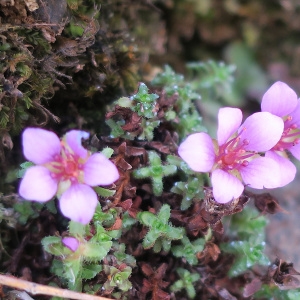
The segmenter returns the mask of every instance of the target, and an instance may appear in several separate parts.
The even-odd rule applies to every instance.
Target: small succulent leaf
[[[109,157],[110,159],[114,151],[112,148],[107,147],[105,148],[100,152],[105,156],[105,157],[109,159]]]
[[[152,164],[150,165],[159,166],[161,165],[161,159],[159,155],[154,151],[149,151],[148,154],[150,163]]]
[[[106,265],[104,265],[103,268],[104,273],[107,275],[112,275],[117,273],[118,272],[120,271],[116,268],[112,266]]]
[[[184,197],[181,202],[180,210],[181,209],[183,211],[188,209],[191,205],[193,203],[191,199],[189,199],[186,197]]]
[[[182,290],[184,288],[184,284],[183,280],[178,280],[170,287],[171,291],[176,292]]]
[[[133,225],[137,222],[137,220],[133,218],[129,215],[128,211],[127,211],[123,214],[122,223],[122,227],[124,231],[125,231],[129,230],[132,226]]]
[[[168,224],[169,219],[171,214],[171,210],[169,205],[168,204],[164,204],[159,211],[157,215],[157,218],[162,222],[164,223],[162,224]]]
[[[165,252],[169,252],[171,248],[171,241],[167,239],[163,239],[162,242],[162,247]]]
[[[182,163],[182,159],[180,157],[173,155],[168,155],[166,160],[168,160],[166,161],[170,164],[168,165],[173,165],[177,167],[181,167],[180,166]]]
[[[172,247],[172,252],[174,256],[179,257],[184,257],[184,247],[181,245],[177,245]]]
[[[139,179],[148,178],[146,177],[151,177],[151,168],[147,167],[143,168],[141,168],[133,171],[132,173],[135,178]]]
[[[263,232],[265,227],[267,223],[267,221],[266,217],[262,215],[258,216],[258,213],[256,209],[250,207],[246,207],[243,211],[239,213],[234,215],[231,222],[231,229],[230,229],[233,234],[243,235],[248,234],[248,236],[253,236],[253,232]],[[262,240],[264,240],[264,236],[261,236]]]
[[[109,119],[105,121],[107,125],[111,128],[111,131],[110,136],[115,138],[118,137],[123,136],[125,132],[124,131],[121,127],[121,125],[113,120],[114,119]]]
[[[166,176],[172,175],[176,173],[177,169],[177,167],[173,165],[165,165],[163,168],[163,175]]]
[[[296,300],[300,299],[300,291],[298,290],[289,290],[287,293],[287,299],[292,300]]]
[[[155,233],[154,232],[150,230],[145,236],[143,240],[142,244],[144,248],[144,249],[148,249],[152,247],[155,243],[156,241],[160,236],[159,234]]]
[[[160,238],[158,238],[153,246],[153,250],[155,253],[159,253],[160,252],[162,248],[162,244],[163,240]]]
[[[152,227],[155,222],[157,222],[157,216],[150,212],[146,212],[148,211],[144,212],[141,212],[137,214],[137,217],[140,222],[144,225],[150,227]]]
[[[159,196],[161,195],[163,190],[163,186],[162,177],[152,177],[153,188],[153,192],[155,196]]]
[[[119,106],[126,107],[131,107],[132,105],[132,100],[129,99],[131,98],[126,97],[122,97],[117,100],[119,101],[117,101]]]
[[[175,227],[169,226],[167,231],[166,234],[166,235],[169,239],[174,240],[182,239],[183,237],[184,232],[184,228],[179,227]]]
[[[186,286],[186,289],[189,299],[194,299],[196,295],[196,291],[193,285],[190,285]]]
[[[196,273],[194,273],[190,275],[191,281],[192,282],[194,283],[195,282],[199,280],[200,278],[200,274]]]
[[[240,258],[235,260],[235,261],[231,267],[228,273],[229,277],[234,277],[238,276],[243,273],[248,269],[247,262],[247,256],[246,258],[245,256]],[[250,268],[250,265],[249,266]]]
[[[115,194],[116,190],[111,190],[100,187],[94,187],[95,192],[101,197],[107,198],[113,196]]]
[[[123,291],[128,291],[132,286],[131,282],[128,280],[127,280],[123,282],[119,285],[119,288]]]
[[[191,242],[191,243],[196,252],[200,252],[203,251],[205,244],[205,239],[201,238],[198,239]]]

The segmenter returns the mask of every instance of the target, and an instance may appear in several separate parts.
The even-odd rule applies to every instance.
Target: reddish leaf
[[[251,296],[258,291],[259,291],[262,285],[262,283],[260,279],[256,278],[254,278],[251,282],[246,285],[243,292],[243,296],[246,297],[246,298]]]
[[[264,194],[256,195],[252,194],[254,198],[254,201],[255,205],[259,211],[261,211],[262,214],[268,214],[266,213],[273,214],[280,212],[286,212],[278,203],[276,199],[269,193],[262,193]]]

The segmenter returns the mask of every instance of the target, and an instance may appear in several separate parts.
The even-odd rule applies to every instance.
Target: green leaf
[[[35,165],[31,162],[27,161],[25,162],[20,165],[21,169],[18,172],[17,177],[19,178],[23,178],[24,175],[27,169]]]
[[[45,207],[52,213],[55,214],[57,213],[57,209],[55,203],[56,202],[52,199],[53,200],[48,201],[45,203]]]
[[[75,236],[84,236],[87,230],[87,228],[88,226],[78,222],[72,221],[70,221],[69,224],[69,231],[70,235]]]
[[[268,265],[269,261],[267,257],[264,253],[264,242],[261,244],[259,243],[255,245],[253,242],[243,241],[235,241],[228,243],[219,245],[222,251],[226,252],[231,253],[236,255],[234,263],[229,271],[229,277],[237,276],[245,272],[249,268],[257,264],[264,265]]]
[[[25,200],[20,200],[19,202],[15,203],[13,207],[15,211],[17,211],[19,214],[18,220],[20,224],[26,224],[27,220],[31,218],[37,218],[39,215],[40,210],[41,210],[44,205],[43,203],[34,202]]]
[[[110,157],[111,159],[111,157],[114,152],[115,151],[111,148],[107,147],[105,148],[100,152],[105,156],[105,157],[109,159]]]
[[[61,260],[53,259],[52,264],[50,270],[50,271],[58,276],[58,277],[63,278],[63,268],[64,270],[63,262]]]
[[[173,246],[172,248],[172,252],[174,256],[178,257],[182,257],[186,259],[189,264],[194,265],[198,263],[198,258],[197,260],[196,254],[204,249],[205,241],[202,237],[192,242],[185,236],[181,239],[182,245]]]
[[[44,237],[41,242],[45,250],[51,254],[58,256],[60,256],[64,255],[66,248],[67,247],[64,247],[61,241],[61,237],[49,236],[48,237]]]
[[[178,280],[170,287],[171,291],[176,292],[180,291],[183,289],[185,289],[188,295],[189,299],[194,299],[195,295],[196,297],[196,292],[194,287],[193,284],[197,282],[200,278],[200,275],[195,273],[190,273],[189,271],[182,268],[178,268],[176,271],[180,277],[180,280]]]
[[[151,169],[147,167],[143,168],[141,168],[133,171],[132,173],[135,178],[139,179],[148,178],[146,177],[151,177]]]
[[[133,110],[137,112],[139,116],[142,116],[146,118],[151,118],[155,117],[156,114],[155,110],[156,100],[159,96],[155,94],[149,94],[148,92],[148,88],[144,83],[140,83],[137,94],[133,95],[130,99],[136,104],[133,108]]]
[[[160,237],[160,234],[152,231],[150,230],[145,236],[143,240],[143,245],[144,249],[148,249],[152,247],[153,247],[153,246],[158,238]]]
[[[140,212],[137,214],[137,218],[143,225],[147,226],[152,227],[152,226],[157,220],[157,216],[150,212],[144,211],[146,212]]]
[[[161,160],[159,155],[154,151],[150,151],[148,152],[149,160],[150,162],[151,160],[151,164],[154,165],[160,166],[161,164]]]
[[[169,225],[168,230],[167,228],[166,236],[170,239],[175,240],[182,239],[183,237],[184,232],[184,228],[178,227],[174,227]]]
[[[120,122],[115,122],[113,119],[109,119],[105,121],[107,125],[111,128],[111,132],[110,136],[116,138],[114,137],[119,137],[123,136],[125,132],[124,131],[121,127],[122,126],[118,123]],[[124,125],[123,123],[122,125]]]
[[[169,176],[175,174],[177,170],[177,167],[173,165],[165,165],[163,169],[164,176]]]
[[[168,221],[170,217],[171,212],[170,211],[170,206],[168,204],[164,204],[161,208],[159,212],[158,213],[157,217],[165,224],[167,224]]]
[[[165,252],[169,252],[171,248],[171,240],[167,239],[161,239],[162,241],[162,247]]]
[[[95,192],[100,196],[106,198],[113,196],[115,194],[116,190],[111,190],[100,187],[94,187]]]
[[[265,236],[264,232],[267,221],[265,216],[259,216],[257,210],[253,208],[249,207],[245,207],[245,209],[241,212],[232,216],[230,224],[230,231],[232,235],[236,235],[244,239],[253,236],[253,232],[257,232],[256,239],[260,238],[260,241],[264,241]]]
[[[101,260],[106,256],[112,245],[112,242],[110,241],[106,241],[108,242],[102,242],[101,244],[93,243],[90,242],[86,243],[84,248],[83,255],[85,258],[86,259],[90,261],[92,260],[94,261]]]
[[[77,260],[68,261],[64,261],[63,265],[64,267],[64,278],[68,279],[69,283],[70,283],[73,285],[74,285],[79,274],[81,274],[82,268],[82,263],[81,259],[75,259]]]
[[[119,98],[117,102],[119,106],[126,107],[131,107],[132,105],[132,100],[129,99],[131,98],[126,97],[122,97],[120,98]]]
[[[160,196],[162,194],[163,190],[163,186],[162,177],[152,177],[153,190],[153,194],[156,196]]]
[[[82,269],[82,279],[91,279],[95,277],[98,273],[102,271],[102,266],[100,265],[90,264],[92,265],[85,265]]]

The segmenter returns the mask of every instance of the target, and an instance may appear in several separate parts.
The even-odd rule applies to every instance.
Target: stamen
[[[247,159],[257,154],[256,152],[250,152],[244,149],[250,142],[248,139],[243,139],[242,142],[240,136],[247,128],[243,128],[237,135],[219,148],[219,154],[216,159],[218,164],[221,169],[229,171],[234,170],[238,170],[242,166],[247,166],[249,163]]]
[[[245,167],[249,165],[249,162],[245,160],[240,164]]]

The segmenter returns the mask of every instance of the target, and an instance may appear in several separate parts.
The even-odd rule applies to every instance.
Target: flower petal
[[[300,99],[298,99],[297,104],[297,105],[294,111],[288,115],[292,117],[291,121],[286,121],[285,127],[286,126],[290,126],[294,124],[296,124],[299,129],[300,127]]]
[[[264,95],[262,99],[261,108],[262,111],[269,112],[277,116],[281,117],[285,116],[289,114],[296,108],[297,102],[297,96],[295,92],[286,84],[282,82],[277,81],[270,87]]]
[[[239,197],[242,193],[244,189],[244,186],[239,179],[238,179],[234,176],[220,169],[217,169],[212,172],[211,179],[212,184],[213,188],[213,194],[216,201],[216,202],[221,203],[226,203],[234,199]]]
[[[282,118],[275,116],[268,112],[259,112],[253,114],[247,118],[240,128],[239,130],[241,141],[246,141],[248,144],[243,147],[245,150],[256,151],[261,152],[270,150],[274,146],[275,146],[280,139],[284,128],[284,124]]]
[[[109,185],[113,183],[119,179],[119,173],[117,167],[107,158],[101,153],[96,153],[91,155],[87,161],[84,166],[84,182],[90,186],[105,185]]]
[[[208,134],[201,132],[202,133],[197,133],[189,135],[181,144],[178,149],[178,153],[181,158],[186,162],[193,171],[200,172],[206,172],[210,171],[214,163],[215,156],[213,143],[212,140]]]
[[[51,199],[56,193],[58,184],[56,180],[51,177],[50,171],[46,168],[42,166],[33,166],[28,169],[25,174],[20,184],[19,191],[20,196],[27,200],[31,200],[36,201],[45,202]]]
[[[53,161],[54,156],[60,154],[61,147],[60,140],[56,134],[50,131],[38,128],[28,128],[23,132],[22,139],[23,149],[24,155],[27,160],[31,161],[36,164],[42,164]]]
[[[298,144],[294,144],[296,145],[292,146],[289,148],[288,149],[293,155],[293,156],[299,160],[300,160],[300,143]]]
[[[218,126],[217,137],[218,143],[219,145],[223,145],[229,138],[232,134],[236,132],[241,124],[242,120],[242,113],[240,109],[236,108],[225,107],[220,109],[218,115]]]
[[[239,170],[243,180],[245,184],[252,188],[256,189],[271,188],[275,188],[280,186],[280,169],[277,163],[272,159],[268,157],[260,157],[250,161],[247,166],[242,166]]]
[[[295,177],[297,171],[295,165],[287,158],[283,157],[274,151],[269,151],[265,153],[265,157],[268,157],[276,161],[279,167],[278,187],[281,187],[286,185],[293,181]]]
[[[88,224],[91,220],[94,214],[96,206],[97,206],[98,200],[97,196],[94,190],[90,187],[84,184],[73,184],[68,190],[64,192],[59,200],[60,205],[60,209],[63,215],[67,217],[76,222],[84,224]]]
[[[74,252],[78,249],[79,243],[79,242],[76,238],[72,237],[66,237],[62,238],[62,244],[66,247],[70,249],[70,250]]]
[[[85,149],[82,145],[82,139],[88,139],[89,137],[89,133],[87,132],[82,131],[78,130],[72,130],[68,132],[65,134],[66,142],[69,146],[74,152],[77,155],[82,158],[86,158],[86,157],[88,153],[87,149]]]

